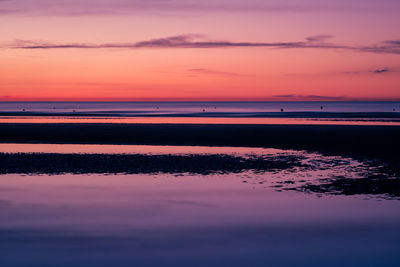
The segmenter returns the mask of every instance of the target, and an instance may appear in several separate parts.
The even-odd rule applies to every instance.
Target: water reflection
[[[210,124],[250,124],[255,125],[259,124],[280,125],[282,124],[287,125],[379,125],[396,126],[400,125],[400,120],[397,118],[369,118],[354,119],[345,117],[343,118],[332,119],[328,118],[269,118],[235,117],[122,117],[124,116],[119,117],[79,116],[81,117],[69,116],[0,116],[0,123],[108,123],[137,124]]]
[[[136,145],[102,145],[80,144],[29,144],[7,143],[0,143],[0,151],[3,153],[51,153],[68,154],[72,153],[77,154],[139,154],[158,155],[173,154],[177,155],[190,154],[215,154],[238,155],[254,154],[257,155],[270,155],[287,152],[288,150],[265,148],[232,147],[219,147],[197,146],[176,146]]]
[[[400,236],[400,201],[392,201],[399,193],[399,180],[379,164],[344,157],[328,156],[309,152],[272,149],[142,146],[60,145],[1,144],[0,167],[4,174],[0,176],[0,266],[296,266],[300,265],[315,266],[395,266],[400,264],[400,250],[398,244]],[[364,199],[375,194],[382,197]]]
[[[227,266],[306,265],[311,266],[330,265],[396,265],[400,262],[398,245],[400,216],[400,202],[367,200],[339,196],[324,198],[288,191],[280,192],[242,182],[244,177],[240,174],[199,176],[149,175],[93,175],[25,176],[9,174],[0,178],[2,192],[0,210],[0,255],[4,266],[213,266]]]
[[[241,174],[242,182],[264,187],[271,187],[278,191],[289,190],[312,193],[327,194],[358,195],[374,195],[390,198],[399,197],[400,188],[398,175],[392,172],[379,162],[363,161],[337,156],[330,156],[302,151],[240,147],[236,148],[228,147],[154,146],[106,145],[65,145],[43,144],[0,144],[0,148],[3,152],[0,156],[0,174],[14,173],[34,175],[41,174],[57,175],[66,173],[83,174],[93,173],[104,174],[152,174],[156,175],[168,173],[178,176],[186,175]]]

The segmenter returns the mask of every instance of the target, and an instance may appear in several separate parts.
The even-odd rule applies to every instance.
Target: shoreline
[[[247,171],[264,172],[273,172],[290,169],[296,167],[311,168],[311,166],[306,165],[301,162],[301,157],[292,155],[278,156],[260,156],[246,157],[222,154],[212,155],[198,155],[194,154],[180,155],[169,154],[163,155],[131,154],[71,154],[49,153],[0,153],[0,175],[5,174],[41,174],[56,175],[68,173],[77,174],[152,174],[165,173],[181,175],[184,174],[197,174],[201,175],[218,174],[239,173]]]
[[[399,153],[400,149],[400,127],[394,126],[329,125],[238,125],[228,124],[222,125],[212,124],[144,124],[68,123],[63,124],[51,123],[0,123],[0,143],[20,143],[95,144],[168,145],[209,146],[254,147],[306,150],[344,155],[350,155],[390,159],[400,159]]]
[[[207,108],[200,112],[173,112],[153,110],[139,111],[131,111],[127,110],[115,111],[77,111],[51,112],[29,111],[0,111],[0,116],[7,117],[91,117],[99,117],[103,118],[112,117],[145,117],[155,118],[159,117],[164,118],[172,117],[185,118],[287,118],[320,119],[400,119],[400,112],[397,111],[385,112],[378,111],[374,112],[349,112],[327,111],[281,111],[257,112],[253,111],[231,112],[222,112]]]

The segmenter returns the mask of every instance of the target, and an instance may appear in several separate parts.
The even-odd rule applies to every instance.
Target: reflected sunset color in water
[[[189,118],[181,117],[125,117],[109,117],[105,118],[99,117],[36,117],[0,117],[0,123],[103,123],[142,124],[140,123],[151,124],[269,124],[304,125],[389,125],[397,126],[400,125],[400,121],[395,121],[388,119],[373,120],[369,119],[361,119],[357,120],[341,119],[330,120],[326,119],[309,119],[287,118],[209,118],[193,117]]]
[[[400,262],[398,246],[400,215],[396,211],[400,209],[400,201],[388,201],[366,200],[361,197],[319,197],[291,191],[278,192],[263,185],[250,182],[258,176],[238,174],[201,176],[147,175],[108,176],[94,175],[30,176],[11,175],[1,176],[0,187],[2,194],[0,204],[1,216],[0,229],[1,233],[0,252],[3,264],[15,263],[21,266],[34,262],[43,266],[56,265],[61,262],[71,265],[97,266],[101,265],[128,266],[132,264],[144,266],[174,266],[178,265],[213,266],[227,265],[232,266],[296,265],[303,264],[318,266],[327,264],[340,265],[345,258],[347,265],[378,265],[382,264],[395,265]],[[19,257],[21,253],[30,257]]]
[[[147,154],[154,155],[173,154],[177,155],[192,154],[232,154],[245,155],[249,154],[262,155],[268,155],[285,152],[286,150],[258,148],[236,147],[216,147],[194,146],[161,146],[139,145],[110,145],[66,144],[30,144],[0,143],[0,151],[3,153],[69,153],[92,154]]]

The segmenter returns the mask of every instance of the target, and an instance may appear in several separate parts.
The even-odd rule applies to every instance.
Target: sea
[[[345,124],[400,125],[400,102],[311,102],[306,102],[0,102],[0,122],[39,122],[44,123],[48,122],[57,123],[69,122],[80,123],[90,122],[123,123],[192,123],[225,124]]]

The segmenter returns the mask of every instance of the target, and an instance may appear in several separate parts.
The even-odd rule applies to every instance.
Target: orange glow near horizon
[[[120,0],[108,5],[106,0],[92,6],[82,1],[61,1],[57,4],[46,5],[38,11],[30,1],[18,4],[11,1],[0,1],[0,9],[25,11],[4,13],[0,18],[0,24],[8,27],[0,30],[0,101],[194,101],[199,100],[246,101],[357,100],[400,100],[400,44],[397,26],[400,22],[397,11],[400,5],[390,2],[382,5],[379,1],[369,0],[367,4],[357,1],[351,7],[341,0],[322,8],[316,0],[305,0],[310,9],[306,12],[294,8],[276,7],[276,1],[233,1],[229,9],[220,9],[216,3],[187,6],[180,0],[175,1],[174,9],[167,2],[149,5],[134,1],[129,5]],[[110,12],[91,13],[92,7]],[[378,8],[382,9],[379,14],[372,12]]]

